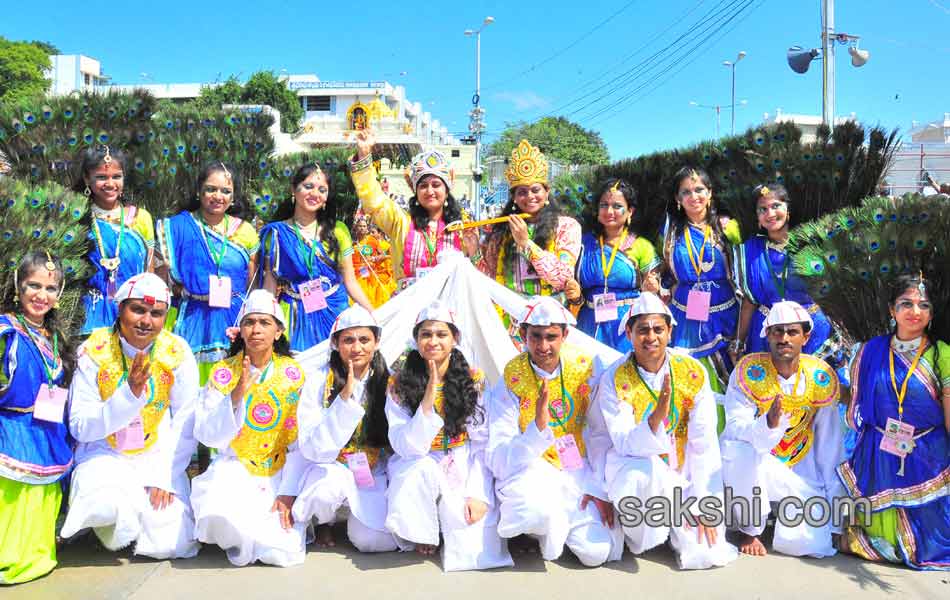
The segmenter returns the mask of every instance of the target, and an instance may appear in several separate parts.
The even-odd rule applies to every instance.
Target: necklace
[[[20,315],[25,322],[35,328],[40,329],[45,327],[45,323],[37,323],[28,318],[25,314]]]
[[[125,206],[119,206],[119,224],[120,228],[115,250],[115,255],[112,257],[107,257],[98,221],[98,217],[93,219],[93,229],[98,251],[100,255],[99,264],[109,272],[110,283],[115,284],[115,273],[121,262],[120,253],[125,227]],[[110,211],[105,211],[105,216],[110,216]]]

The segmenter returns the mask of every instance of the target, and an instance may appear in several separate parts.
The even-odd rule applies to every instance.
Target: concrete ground
[[[516,568],[486,572],[442,573],[438,559],[422,558],[413,553],[359,554],[344,541],[335,548],[320,550],[311,545],[305,565],[286,569],[264,566],[232,567],[220,549],[206,546],[194,560],[158,561],[131,558],[128,551],[113,553],[98,548],[90,540],[64,546],[59,555],[60,565],[50,576],[28,584],[0,589],[2,600],[101,600],[128,599],[143,600],[264,598],[271,600],[314,598],[357,600],[363,598],[378,600],[399,599],[477,600],[583,598],[587,600],[618,600],[627,598],[713,600],[718,598],[819,600],[826,598],[856,598],[943,599],[950,599],[950,572],[919,572],[903,567],[865,562],[848,555],[819,560],[794,558],[773,554],[763,557],[743,557],[725,568],[693,572],[678,571],[671,551],[663,546],[637,558],[625,551],[622,561],[591,569],[583,567],[569,552],[553,563],[547,563],[535,554],[515,556]],[[338,530],[336,539],[344,539],[343,532]]]

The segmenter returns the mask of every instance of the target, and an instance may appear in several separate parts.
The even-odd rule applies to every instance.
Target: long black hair
[[[368,406],[363,418],[361,430],[367,447],[382,448],[389,446],[388,435],[388,421],[385,414],[385,405],[388,381],[390,373],[382,354],[377,350],[374,354],[369,365],[369,375],[366,387]],[[347,379],[347,368],[338,350],[332,350],[329,361],[329,368],[333,375],[333,384],[329,396],[332,400],[342,391]],[[333,337],[336,338],[341,332],[336,332]]]
[[[17,288],[9,288],[2,301],[0,309],[4,313],[17,314],[21,312],[18,303],[19,295],[25,287],[25,280],[39,269],[46,269],[46,264],[48,257],[46,253],[37,251],[30,251],[23,256],[16,271]],[[62,361],[64,378],[63,386],[68,387],[77,366],[76,348],[64,334],[57,308],[51,308],[44,316],[44,326],[50,334],[52,343],[54,336],[57,341],[59,357]],[[58,277],[57,283],[61,285],[64,274],[62,263],[58,259],[52,258]]]
[[[596,238],[604,235],[604,228],[598,218],[600,202],[608,192],[614,191],[614,187],[622,194],[627,205],[627,210],[632,214],[628,231],[632,232],[634,225],[639,219],[637,194],[635,188],[625,180],[617,178],[607,178],[600,186],[592,201],[588,205],[584,215],[584,222],[585,230],[591,232]]]
[[[188,197],[184,198],[181,204],[182,209],[189,212],[200,211],[201,207],[200,197],[206,181],[212,173],[219,172],[224,173],[232,179],[232,203],[225,213],[240,218],[244,218],[246,206],[242,194],[242,182],[240,174],[231,164],[216,160],[205,164],[196,177],[193,193]]]
[[[446,190],[446,199],[442,209],[442,219],[446,224],[463,219],[461,209],[457,201],[452,194],[447,183],[443,180]],[[410,217],[416,229],[423,232],[428,227],[429,216],[425,208],[423,208],[419,202],[415,192],[409,201],[409,211]],[[438,177],[438,175],[431,174],[423,177],[418,182],[416,187],[426,179],[430,177]]]
[[[450,437],[454,437],[465,431],[466,421],[471,417],[479,424],[484,418],[484,413],[478,405],[479,392],[472,377],[471,369],[467,361],[457,348],[453,348],[450,355],[448,368],[443,379],[443,387],[444,431]],[[418,350],[411,350],[396,380],[395,392],[414,415],[422,400],[429,380],[428,367]],[[413,336],[415,339],[423,322],[413,327]],[[447,324],[457,339],[458,330],[453,324]]]
[[[317,235],[320,241],[325,243],[328,250],[327,254],[335,263],[339,263],[339,245],[334,232],[338,217],[338,207],[336,202],[335,189],[333,185],[333,178],[314,162],[309,162],[297,168],[291,178],[292,193],[298,186],[315,172],[323,173],[328,189],[327,199],[323,207],[316,212],[316,219],[318,224]],[[293,217],[295,209],[295,202],[283,202],[274,216],[275,221],[287,220]],[[318,257],[323,258],[322,254],[318,252]]]
[[[888,297],[888,304],[890,308],[894,309],[898,298],[909,289],[919,289],[923,286],[926,298],[929,302],[932,295],[932,287],[930,281],[923,278],[921,274],[904,274],[897,277],[891,286]],[[939,387],[942,381],[942,375],[940,369],[939,352],[940,354],[939,342],[935,339],[931,339],[930,341],[934,350],[934,356],[933,367]],[[934,312],[936,308],[931,301],[932,306],[928,331],[931,326],[935,317]],[[896,335],[896,323],[893,330],[893,334]]]
[[[549,195],[547,204],[538,212],[534,233],[531,238],[541,249],[546,249],[548,244],[557,232],[558,222],[561,212],[558,202]],[[498,239],[498,248],[503,244],[513,244],[509,228],[505,226],[494,228],[490,239]],[[506,216],[519,213],[520,211],[515,202],[515,194],[517,187],[509,189],[509,199],[499,216]],[[515,257],[515,252],[509,252],[506,259],[507,263],[511,264]],[[541,183],[549,193],[551,188],[545,183]]]

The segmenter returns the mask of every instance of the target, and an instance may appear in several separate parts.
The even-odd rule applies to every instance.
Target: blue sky
[[[487,114],[488,142],[507,122],[561,114],[603,134],[613,160],[686,145],[715,136],[715,111],[688,104],[729,105],[731,71],[721,64],[743,50],[748,54],[737,66],[737,100],[748,100],[736,113],[737,132],[776,112],[820,114],[821,66],[817,60],[804,76],[789,70],[784,54],[791,45],[819,46],[819,0],[614,0],[534,2],[470,1],[432,4],[399,2],[208,1],[119,3],[90,0],[44,3],[42,18],[34,3],[7,2],[0,23],[0,35],[12,39],[47,39],[66,53],[81,53],[99,59],[115,83],[137,83],[145,72],[153,83],[207,82],[233,74],[243,78],[259,69],[315,74],[323,80],[384,79],[406,86],[409,99],[419,101],[453,132],[465,133],[474,85],[474,40],[461,32],[479,25],[487,14],[496,19],[482,34],[482,105]],[[933,122],[949,110],[950,0],[837,0],[836,30],[861,36],[861,47],[871,51],[871,60],[861,69],[852,68],[846,47],[839,46],[837,61],[837,114],[855,113],[864,122],[909,130],[912,120]],[[737,15],[720,29],[689,29],[706,15],[719,11],[723,19]],[[722,132],[729,132],[729,113],[722,111]]]

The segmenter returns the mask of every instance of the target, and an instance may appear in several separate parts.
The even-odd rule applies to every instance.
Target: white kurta
[[[442,549],[443,570],[453,571],[514,566],[506,545],[497,532],[498,512],[492,489],[493,480],[485,462],[485,451],[488,441],[488,417],[481,394],[477,404],[482,418],[471,417],[466,424],[468,439],[463,445],[443,451],[430,449],[443,424],[443,420],[434,409],[428,416],[421,408],[413,415],[389,392],[386,404],[390,443],[395,453],[388,463],[389,476],[387,529],[394,534],[403,549],[410,549],[416,544],[438,545],[440,529],[444,542]],[[470,525],[466,523],[464,514],[466,498],[476,499],[488,504],[488,511],[482,519]],[[442,466],[443,460],[451,460],[454,476],[448,478]]]
[[[62,537],[70,537],[89,527],[109,550],[117,550],[135,542],[135,554],[161,559],[193,557],[200,549],[195,540],[193,515],[189,500],[190,488],[186,470],[196,446],[193,434],[195,399],[198,394],[198,371],[194,357],[189,350],[175,371],[169,398],[170,406],[157,427],[157,441],[147,450],[135,455],[128,455],[111,447],[105,438],[130,424],[148,402],[148,388],[138,398],[133,395],[127,382],[123,382],[107,400],[101,398],[97,382],[99,368],[88,355],[81,356],[69,392],[69,430],[78,443],[75,454],[76,467],[71,480],[68,513],[61,532]],[[150,504],[147,486],[174,493],[172,504],[157,511]],[[119,335],[122,350],[130,365],[138,351]],[[178,338],[182,348],[188,347],[184,339]]]
[[[510,538],[525,534],[538,539],[542,556],[547,560],[556,560],[562,553],[566,544],[585,566],[597,566],[608,560],[620,560],[623,548],[619,528],[611,529],[604,525],[593,502],[589,502],[584,510],[580,506],[583,495],[589,495],[607,501],[600,460],[610,442],[604,431],[585,427],[583,437],[587,455],[581,469],[570,471],[559,469],[543,458],[544,452],[554,444],[555,435],[551,427],[539,432],[533,420],[522,434],[519,426],[520,402],[501,377],[489,394],[490,436],[488,453],[491,469],[496,479],[496,490],[500,506],[499,535]],[[539,378],[552,381],[560,376],[560,367],[550,374],[531,363],[531,367]]]
[[[302,479],[299,495],[293,507],[294,519],[305,523],[315,518],[319,524],[337,522],[348,508],[350,514],[346,517],[349,539],[357,549],[364,552],[392,551],[398,549],[395,539],[385,527],[387,512],[387,456],[385,450],[380,452],[379,459],[372,471],[373,487],[360,488],[351,470],[337,459],[340,452],[347,444],[364,416],[367,405],[366,386],[370,371],[355,383],[352,396],[345,398],[339,395],[333,399],[329,407],[324,407],[323,400],[326,394],[326,384],[329,367],[324,367],[309,378],[315,382],[317,393],[306,397],[298,406],[298,444],[301,454],[310,462]]]
[[[605,370],[598,384],[592,412],[591,427],[606,427],[611,443],[605,457],[605,475],[610,501],[621,511],[623,498],[636,497],[644,506],[649,498],[662,497],[672,501],[674,489],[681,488],[683,499],[714,496],[722,500],[723,490],[717,430],[716,402],[707,379],[694,398],[689,417],[684,462],[678,470],[662,459],[661,455],[676,456],[676,450],[670,437],[663,429],[654,433],[644,415],[638,422],[629,403],[619,400],[614,382],[617,369],[630,357],[629,353]],[[669,539],[682,569],[703,569],[727,564],[738,557],[737,549],[725,540],[725,527],[717,526],[717,540],[711,547],[705,541],[697,542],[697,531],[671,522],[656,527],[643,522],[634,526],[622,523],[627,545],[633,554],[639,554],[659,545]],[[637,367],[647,386],[659,394],[665,377],[670,371],[669,354],[658,372],[652,373]],[[699,509],[694,503],[692,514],[699,517]]]
[[[289,530],[282,529],[278,512],[270,510],[278,495],[297,496],[301,477],[306,467],[306,462],[295,441],[287,448],[286,461],[280,471],[270,477],[251,474],[240,461],[230,444],[246,421],[246,401],[233,406],[229,395],[222,394],[209,383],[202,391],[195,417],[195,436],[202,443],[219,451],[207,471],[193,480],[192,504],[195,512],[197,539],[203,542],[215,544],[223,548],[232,564],[242,566],[258,561],[279,566],[290,566],[303,563],[305,556],[306,523],[298,522]],[[316,392],[308,377],[301,391],[299,402],[312,402]],[[250,377],[259,378],[262,372],[252,366]],[[263,382],[275,375],[272,369]]]
[[[814,442],[807,454],[794,466],[789,467],[770,453],[782,438],[790,423],[788,414],[783,414],[777,427],[769,429],[765,412],[756,418],[756,404],[742,392],[737,382],[737,374],[733,371],[725,397],[726,425],[721,437],[725,485],[732,487],[734,497],[753,498],[753,487],[759,486],[762,510],[768,513],[770,503],[794,496],[803,501],[812,497],[825,498],[830,504],[834,498],[848,496],[836,475],[836,468],[844,459],[843,431],[836,404],[818,409],[813,422]],[[789,527],[776,520],[773,548],[779,552],[795,556],[825,557],[836,554],[832,541],[832,533],[839,533],[841,529],[830,524],[816,528],[805,524]],[[806,385],[806,376],[800,378],[798,390],[794,390],[796,376],[786,379],[778,375],[778,382],[783,394],[804,393]],[[763,514],[760,523],[738,527],[746,534],[756,536],[762,533],[767,515]],[[787,508],[786,514],[790,519],[802,512]]]

